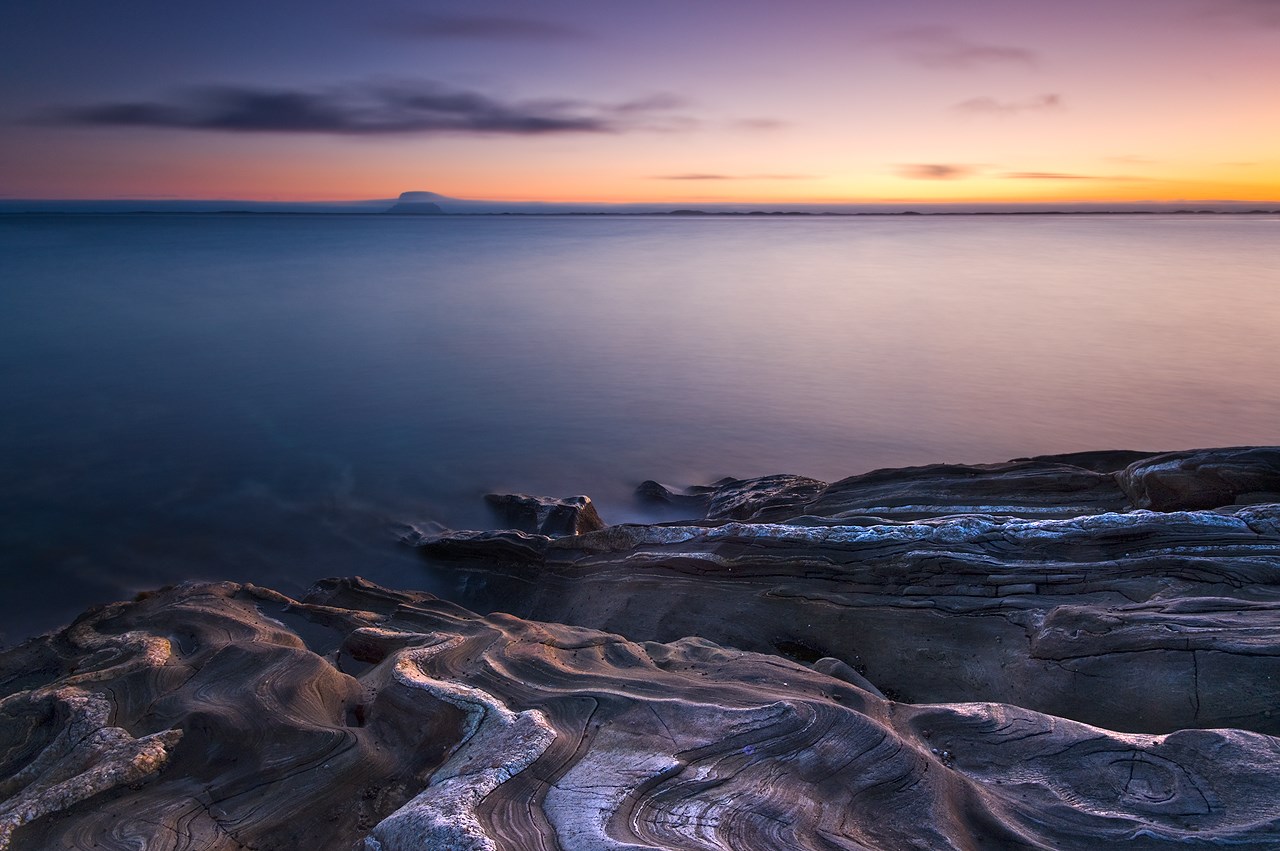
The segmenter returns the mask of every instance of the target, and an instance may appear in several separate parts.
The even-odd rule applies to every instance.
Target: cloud
[[[1095,180],[1100,178],[1088,175],[1068,173],[1050,172],[1009,172],[1001,176],[1008,179],[1035,180]]]
[[[1200,18],[1233,26],[1280,28],[1280,0],[1212,0],[1201,7],[1198,14]]]
[[[925,26],[895,32],[887,39],[896,46],[901,56],[908,61],[928,68],[943,69],[969,69],[992,65],[1011,65],[1033,68],[1038,65],[1038,56],[1034,51],[1020,47],[974,42],[964,37],[951,28],[940,26]]]
[[[971,115],[1012,116],[1028,112],[1041,112],[1056,111],[1063,108],[1061,95],[1049,93],[1019,101],[1001,101],[988,97],[972,98],[957,104],[953,107],[956,111]]]
[[[1011,171],[994,174],[998,169],[997,165],[951,164],[904,164],[896,167],[895,171],[901,177],[919,180],[953,180],[962,179],[982,174],[990,174],[1004,179],[1036,181],[1144,181],[1150,178],[1128,175],[1095,175],[1065,172],[1037,171]]]
[[[655,175],[650,179],[663,180],[703,181],[736,180],[806,180],[815,179],[815,175],[799,174],[765,174],[733,175],[710,173],[683,173],[685,174]]]
[[[949,180],[962,179],[970,176],[981,170],[976,166],[956,164],[904,164],[896,167],[896,172],[899,176],[910,179],[923,180]]]
[[[668,93],[659,93],[628,101],[609,107],[610,111],[620,115],[679,109],[688,106],[688,101],[682,97]]]
[[[539,135],[570,133],[608,133],[639,129],[660,130],[687,129],[693,120],[670,113],[683,102],[667,94],[619,104],[595,104],[569,99],[508,102],[483,94],[449,87],[432,82],[388,84],[361,84],[316,91],[219,86],[191,89],[166,102],[118,102],[75,108],[57,113],[55,122],[81,125],[168,128],[252,133],[259,132],[377,136],[403,134]]]
[[[1102,181],[1121,181],[1126,182],[1147,180],[1147,178],[1127,175],[1092,175],[1073,173],[1051,172],[1008,172],[1000,176],[1007,179],[1030,180],[1079,180]]]
[[[435,14],[425,12],[397,16],[380,23],[379,29],[403,36],[423,39],[458,40],[559,41],[580,38],[584,35],[580,30],[554,22],[531,18],[500,16]]]
[[[733,129],[755,132],[770,132],[783,129],[790,125],[786,122],[781,120],[763,117],[752,117],[750,118],[736,119],[730,124]]]

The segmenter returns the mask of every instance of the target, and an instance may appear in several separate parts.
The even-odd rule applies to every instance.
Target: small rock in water
[[[606,526],[588,496],[580,496],[561,498],[542,497],[523,494],[489,494],[484,497],[497,517],[501,528],[554,537],[577,535],[602,529]]]

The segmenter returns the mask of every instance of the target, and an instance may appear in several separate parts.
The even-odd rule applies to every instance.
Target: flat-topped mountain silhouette
[[[444,211],[435,201],[444,197],[430,191],[406,191],[401,194],[396,204],[384,212],[391,214],[426,215],[443,215]]]

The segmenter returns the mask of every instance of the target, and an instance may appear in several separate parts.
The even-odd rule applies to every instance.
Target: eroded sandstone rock
[[[650,495],[691,514],[684,522],[603,526],[583,501],[497,497],[506,530],[418,532],[411,538],[443,574],[459,577],[457,603],[351,579],[322,581],[304,601],[251,585],[190,584],[89,611],[67,629],[0,654],[0,848],[195,849],[558,849],[562,851],[869,849],[1280,847],[1280,503],[1275,502],[1277,449],[1250,448],[1166,454],[1082,453],[971,467],[946,465],[870,473],[831,484],[790,476],[725,481],[681,494],[654,484]]]
[[[1187,730],[1164,735],[1121,734],[1006,705],[989,703],[908,705],[883,698],[831,658],[809,665],[690,638],[667,643],[633,642],[611,633],[499,615],[481,616],[425,594],[389,591],[359,580],[328,580],[302,602],[254,586],[188,585],[89,614],[72,629],[0,655],[0,681],[6,683],[0,737],[6,807],[40,795],[41,755],[73,724],[76,738],[113,723],[128,738],[151,736],[169,756],[133,782],[109,783],[35,813],[4,837],[11,849],[349,849],[376,851],[557,848],[567,851],[662,849],[824,849],[1179,848],[1210,845],[1264,847],[1280,835],[1280,739],[1238,730]],[[33,723],[33,701],[60,699],[71,688],[101,708],[79,719]],[[65,763],[71,783],[89,778],[91,766]]]

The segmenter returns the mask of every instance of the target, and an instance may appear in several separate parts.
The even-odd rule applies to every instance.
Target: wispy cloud
[[[1198,12],[1198,18],[1228,25],[1252,27],[1280,28],[1280,0],[1210,0],[1202,5]]]
[[[750,117],[734,120],[730,125],[732,129],[754,132],[770,132],[786,128],[789,124],[781,120],[764,117]]]
[[[816,175],[800,174],[759,174],[737,175],[710,173],[682,173],[684,174],[654,175],[651,179],[660,180],[691,181],[755,180],[806,180],[815,179]]]
[[[366,83],[321,90],[263,89],[232,86],[211,86],[187,90],[168,100],[103,103],[60,111],[53,116],[54,122],[84,125],[165,128],[251,133],[259,132],[377,136],[403,134],[538,135],[572,133],[613,133],[639,129],[656,130],[689,129],[694,119],[674,113],[683,101],[667,94],[616,104],[595,104],[573,99],[510,101],[433,82]]]
[[[1008,172],[1001,175],[1003,178],[1021,180],[1056,181],[1073,181],[1077,180],[1100,181],[1113,181],[1127,182],[1147,180],[1148,178],[1126,175],[1094,175],[1074,173],[1032,171],[1034,172]]]
[[[585,34],[578,29],[559,23],[542,19],[506,16],[468,15],[453,15],[419,12],[402,14],[379,21],[378,29],[401,36],[424,39],[451,40],[559,41],[582,38]]]
[[[973,175],[982,169],[974,165],[933,163],[931,164],[903,164],[896,167],[895,172],[901,177],[918,180],[953,180],[962,179]]]
[[[962,114],[989,116],[1013,116],[1030,112],[1049,112],[1063,109],[1063,101],[1060,95],[1051,93],[1017,101],[1000,101],[990,97],[980,97],[972,98],[956,104],[953,108]]]
[[[981,175],[1013,180],[1040,181],[1102,181],[1119,182],[1144,181],[1150,178],[1123,174],[1103,175],[1050,171],[999,171],[999,166],[995,165],[940,163],[926,164],[903,164],[895,167],[895,172],[901,177],[918,180],[957,180]]]
[[[968,39],[952,28],[941,26],[924,26],[895,32],[888,37],[903,59],[928,68],[943,69],[970,69],[993,65],[1011,65],[1032,68],[1038,66],[1039,58],[1034,51],[1021,47],[980,42]]]

